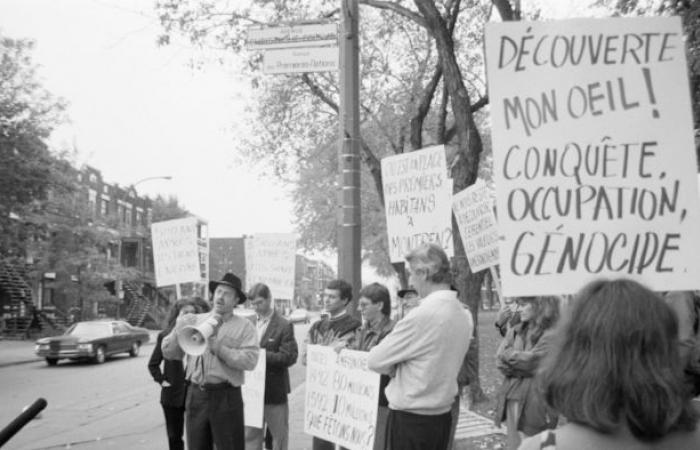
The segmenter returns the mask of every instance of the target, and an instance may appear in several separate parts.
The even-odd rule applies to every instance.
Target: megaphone
[[[199,325],[195,326],[188,325],[182,328],[177,334],[179,344],[183,351],[189,355],[196,356],[203,354],[206,349],[208,339],[213,333],[220,321],[212,315]]]

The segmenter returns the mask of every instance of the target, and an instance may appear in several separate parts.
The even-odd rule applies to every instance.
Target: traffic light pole
[[[361,288],[361,227],[360,192],[360,156],[359,152],[360,140],[359,113],[359,17],[358,0],[340,0],[342,18],[339,41],[340,59],[340,97],[339,180],[338,243],[338,276],[352,285],[355,293]],[[356,302],[355,298],[353,305],[354,311]]]

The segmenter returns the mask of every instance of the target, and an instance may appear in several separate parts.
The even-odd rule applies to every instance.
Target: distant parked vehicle
[[[301,308],[295,310],[288,315],[288,320],[293,323],[302,322],[308,324],[310,321],[308,311],[305,309]]]
[[[60,359],[90,359],[99,364],[103,363],[108,356],[120,353],[127,353],[132,357],[136,357],[139,353],[141,346],[149,341],[149,334],[147,329],[132,326],[125,321],[105,320],[78,322],[73,324],[63,335],[43,338],[36,341],[35,352],[39,357],[44,357],[48,365],[53,366],[57,364]]]

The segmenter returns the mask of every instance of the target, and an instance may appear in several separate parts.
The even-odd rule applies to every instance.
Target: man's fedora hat
[[[239,299],[239,303],[246,301],[247,297],[245,293],[241,290],[242,284],[240,278],[233,274],[229,272],[224,275],[221,281],[209,281],[209,289],[210,293],[214,292],[217,286],[222,285],[227,286],[233,288],[237,292]]]

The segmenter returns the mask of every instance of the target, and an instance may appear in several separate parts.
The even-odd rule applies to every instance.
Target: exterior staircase
[[[10,302],[6,304],[3,311],[0,311],[4,319],[4,327],[3,334],[7,337],[21,338],[27,336],[34,317],[33,313],[35,308],[32,297],[32,292],[30,287],[26,280],[26,268],[18,264],[14,264],[8,261],[0,260],[0,288],[9,296]]]
[[[127,322],[134,326],[142,326],[148,315],[149,315],[153,306],[151,301],[145,296],[141,292],[140,288],[135,283],[123,281],[123,289],[126,297],[129,301],[129,309],[126,316]]]
[[[26,265],[0,260],[0,288],[10,296],[10,304],[5,306],[5,310],[0,313],[4,316],[5,325],[3,333],[6,337],[15,338],[29,338],[31,329],[46,330],[53,330],[59,332],[65,330],[68,320],[66,316],[48,314],[35,306],[32,296],[32,291],[27,279],[27,270]]]

